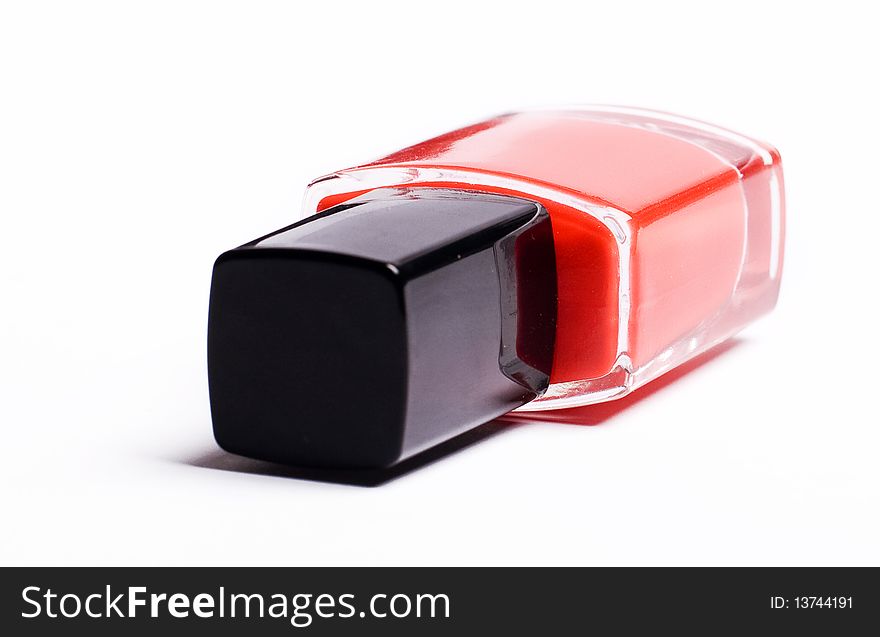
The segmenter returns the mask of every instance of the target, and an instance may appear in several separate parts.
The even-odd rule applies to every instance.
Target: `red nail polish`
[[[720,128],[671,115],[627,108],[602,107],[580,110],[512,113],[442,135],[373,162],[316,179],[307,189],[304,221],[221,256],[215,269],[209,330],[209,368],[215,435],[231,451],[292,463],[340,466],[386,466],[510,410],[556,409],[618,398],[725,339],[774,306],[779,288],[784,226],[780,155],[772,147]],[[340,405],[353,390],[358,395],[350,412]],[[387,412],[364,416],[364,408]]]

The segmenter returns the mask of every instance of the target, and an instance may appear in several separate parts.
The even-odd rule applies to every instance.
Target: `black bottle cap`
[[[549,216],[539,204],[512,197],[440,189],[378,190],[220,255],[214,266],[209,313],[208,360],[212,418],[217,441],[228,452],[300,466],[383,468],[503,414],[540,396],[547,389],[552,362],[556,319],[555,253]]]

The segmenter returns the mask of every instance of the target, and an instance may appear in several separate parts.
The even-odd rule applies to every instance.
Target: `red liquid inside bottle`
[[[549,391],[519,410],[555,409],[618,398],[720,342],[774,307],[778,293],[784,229],[782,173],[779,153],[772,147],[721,128],[666,114],[627,108],[603,107],[569,111],[536,111],[504,115],[425,141],[373,162],[319,178],[309,186],[303,213],[323,212],[341,203],[374,198],[387,188],[450,189],[515,196],[542,204],[551,217],[556,258],[557,319]]]

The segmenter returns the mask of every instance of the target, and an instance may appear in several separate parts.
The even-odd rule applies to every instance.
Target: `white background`
[[[403,564],[880,564],[877,281],[880,242],[876,20],[859,3],[707,2],[508,2],[497,3],[185,2],[4,3],[0,12],[0,492],[0,564]],[[500,112],[521,107],[588,102],[636,105],[686,114],[768,140],[783,152],[790,222],[779,308],[710,360],[619,405],[576,411],[571,418],[583,424],[521,424],[374,489],[270,475],[217,451],[210,430],[205,363],[206,312],[212,261],[222,251],[293,221],[308,179]]]

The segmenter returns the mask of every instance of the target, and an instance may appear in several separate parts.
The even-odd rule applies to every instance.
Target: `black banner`
[[[407,635],[472,634],[478,630],[507,631],[516,634],[583,634],[592,630],[623,632],[651,629],[704,634],[741,630],[759,634],[796,630],[803,634],[849,634],[878,628],[880,593],[876,569],[838,568],[471,568],[313,568],[294,569],[232,568],[26,568],[2,570],[0,633],[7,635],[47,635],[86,632],[91,635],[239,635],[332,635],[359,634]]]

